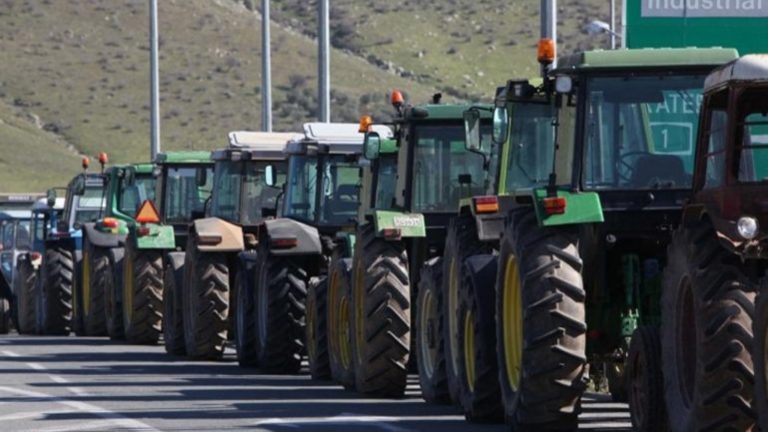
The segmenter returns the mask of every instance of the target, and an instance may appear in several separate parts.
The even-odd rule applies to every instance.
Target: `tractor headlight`
[[[758,232],[759,228],[758,222],[755,218],[746,216],[740,218],[737,222],[737,229],[740,236],[747,240],[751,240],[755,238]]]

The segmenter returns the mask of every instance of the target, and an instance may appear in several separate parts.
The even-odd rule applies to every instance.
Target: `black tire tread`
[[[436,303],[436,312],[434,334],[436,349],[436,354],[431,377],[423,364],[424,360],[421,355],[417,355],[418,373],[422,397],[429,403],[438,404],[450,404],[451,400],[446,373],[445,343],[441,332],[442,322],[445,318],[445,312],[443,308],[443,263],[438,257],[432,262],[425,263],[421,271],[414,323],[414,336],[416,341],[415,345],[418,353],[421,353],[423,344],[429,344],[428,340],[423,340],[422,329],[419,329],[421,312],[427,297],[427,293],[431,293]]]
[[[156,250],[134,250],[133,256],[126,256],[126,259],[133,259],[134,281],[134,287],[123,287],[123,289],[133,289],[133,308],[128,326],[124,328],[126,341],[133,344],[155,345],[159,342],[162,329],[163,295],[163,265],[161,252]]]
[[[35,325],[36,321],[35,314],[35,286],[38,273],[33,267],[28,258],[20,259],[16,268],[17,273],[14,282],[17,285],[13,288],[16,294],[16,302],[14,306],[16,308],[17,326],[17,331],[21,334],[35,334],[36,330]]]
[[[311,322],[307,319],[306,328],[307,334],[305,338],[307,345],[307,355],[310,374],[313,379],[318,380],[326,380],[331,378],[330,363],[328,345],[328,315],[327,308],[328,280],[326,276],[322,276],[311,280],[309,285],[306,304],[307,310],[307,316],[309,316],[309,307],[314,309],[315,322]],[[311,339],[309,333],[310,327],[314,327],[314,331],[315,337]],[[310,344],[313,339],[315,347],[310,348]]]
[[[229,269],[224,254],[212,252],[199,252],[196,245],[192,239],[193,244],[188,247],[185,265],[190,270],[185,274],[192,275],[191,280],[184,281],[186,286],[183,316],[186,353],[188,357],[199,360],[218,360],[222,358],[228,337],[229,321]]]
[[[46,250],[43,264],[44,268],[43,273],[45,277],[42,284],[40,295],[44,298],[43,305],[39,319],[39,333],[46,335],[67,335],[71,332],[72,318],[72,293],[75,271],[73,252],[65,248],[56,246]]]

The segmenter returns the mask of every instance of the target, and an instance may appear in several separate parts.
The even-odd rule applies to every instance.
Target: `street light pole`
[[[262,131],[267,132],[272,132],[272,102],[271,79],[271,63],[270,8],[269,0],[262,0]]]
[[[151,140],[150,149],[151,160],[154,161],[161,148],[160,138],[159,91],[159,70],[158,47],[158,11],[157,0],[150,0],[150,69],[151,131],[150,136]]]
[[[616,49],[616,23],[615,4],[615,0],[610,0],[610,26],[612,31],[611,34],[611,49],[614,50]]]
[[[554,62],[547,68],[555,69],[557,65],[557,0],[541,0],[540,7],[540,34],[542,39],[551,39],[554,41],[555,51]]]
[[[324,122],[330,122],[330,70],[329,59],[330,53],[329,30],[329,0],[319,0],[319,13],[318,52],[318,71],[319,83],[318,87],[319,91],[319,121]]]

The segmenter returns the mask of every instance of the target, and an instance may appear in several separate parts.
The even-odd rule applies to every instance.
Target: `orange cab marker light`
[[[102,222],[102,226],[106,228],[118,228],[118,220],[114,218],[109,217],[105,217]]]
[[[360,117],[359,128],[358,132],[361,133],[365,133],[369,131],[369,129],[373,122],[372,117],[368,115],[365,115]]]
[[[402,106],[404,103],[404,98],[402,94],[399,90],[393,90],[392,94],[391,95],[391,104],[397,107]]]
[[[100,152],[98,155],[98,160],[102,166],[108,163],[108,157],[107,153],[103,152]]]
[[[548,65],[554,62],[555,58],[555,43],[553,39],[547,38],[541,38],[538,44],[537,55],[538,62],[542,64]]]
[[[90,159],[87,157],[83,157],[81,161],[82,168],[87,170],[90,164]]]
[[[543,199],[543,205],[546,216],[547,215],[564,214],[566,207],[566,199],[563,197],[548,197]]]
[[[397,228],[385,228],[381,230],[381,232],[382,236],[386,239],[392,240],[396,240],[401,238],[402,234],[401,230]]]
[[[135,219],[138,223],[142,224],[149,223],[160,223],[160,219],[159,214],[157,210],[152,201],[146,199],[142,204],[137,213]]]
[[[137,235],[138,237],[142,237],[149,236],[151,232],[149,227],[145,226],[139,226],[137,229]]]
[[[499,211],[499,207],[498,198],[495,196],[481,196],[473,198],[474,208],[475,206],[475,212],[479,214],[490,213],[495,213]]]
[[[270,240],[270,247],[277,249],[286,249],[296,247],[298,244],[298,239],[295,237],[288,237],[284,238],[274,238]]]

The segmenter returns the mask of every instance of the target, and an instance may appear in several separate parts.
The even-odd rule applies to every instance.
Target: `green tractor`
[[[310,372],[314,379],[328,378],[331,374],[328,348],[327,307],[328,269],[333,257],[349,256],[353,242],[351,235],[356,219],[359,204],[360,164],[364,137],[357,124],[311,123],[304,125],[304,135],[287,143],[288,172],[278,218],[267,220],[260,226],[258,236],[260,240],[253,269],[240,287],[238,318],[244,323],[242,341],[238,346],[263,372],[294,373],[300,369],[303,355],[307,353]]]
[[[391,140],[374,131],[367,134],[365,145],[365,157],[371,161],[371,180],[364,182],[350,281],[351,292],[348,300],[351,353],[340,351],[340,357],[352,359],[351,365],[357,390],[366,394],[399,398],[404,393],[412,346],[411,330],[412,314],[411,305],[419,294],[416,289],[423,274],[440,271],[440,257],[444,251],[447,226],[461,199],[485,192],[489,160],[485,154],[466,150],[462,113],[469,107],[462,105],[441,105],[436,99],[433,104],[421,106],[405,106],[400,92],[394,92],[392,101],[397,111],[393,122],[394,134]],[[490,108],[482,120],[490,128]],[[344,310],[345,305],[332,305],[329,310]],[[439,286],[439,280],[431,275],[428,279]],[[342,302],[347,297],[337,296]]]
[[[547,181],[516,197],[506,216],[506,227],[500,241],[495,299],[496,352],[504,415],[510,423],[523,427],[576,429],[581,397],[589,383],[606,376],[618,398],[628,391],[633,423],[638,430],[659,430],[665,426],[664,395],[656,375],[647,375],[660,361],[658,324],[661,316],[661,275],[672,230],[679,224],[682,206],[691,191],[694,134],[698,121],[697,112],[706,74],[737,56],[731,49],[648,49],[584,52],[565,57],[547,79],[556,109],[551,168]],[[459,308],[459,322],[466,323],[460,335],[460,347],[479,342],[472,329],[485,325],[473,320],[472,308]],[[504,116],[497,107],[498,130],[509,130],[509,116]]]
[[[231,307],[238,304],[234,301],[238,294],[229,287],[241,287],[240,281],[254,265],[255,252],[259,243],[258,230],[265,217],[274,216],[275,205],[280,190],[277,185],[271,186],[266,183],[268,171],[278,183],[284,181],[286,170],[285,144],[294,134],[287,133],[267,133],[238,131],[229,133],[229,146],[212,152],[212,158],[215,163],[211,204],[206,210],[206,217],[195,219],[188,228],[186,251],[171,253],[166,267],[166,311],[163,324],[165,346],[168,353],[200,359],[221,357],[234,320],[237,346],[242,346],[241,336],[246,332],[237,330],[243,326],[238,318],[248,314],[235,312]],[[240,348],[237,356],[241,364],[249,363]]]
[[[106,202],[103,217],[94,222],[88,222],[83,225],[83,277],[80,294],[82,309],[77,309],[73,319],[78,323],[77,327],[83,330],[85,335],[92,336],[108,335],[113,339],[123,339],[122,321],[114,318],[120,316],[115,310],[120,303],[115,296],[115,277],[123,276],[114,270],[121,264],[124,252],[124,245],[131,225],[136,224],[134,216],[142,202],[154,199],[154,183],[153,168],[151,164],[136,164],[130,165],[112,166],[104,171],[104,183]]]
[[[512,130],[508,133],[502,130],[481,127],[482,112],[492,109],[473,107],[465,112],[466,141],[468,151],[483,154],[489,162],[485,167],[488,171],[484,194],[461,200],[458,213],[449,221],[442,262],[422,272],[416,309],[416,343],[422,396],[430,403],[452,402],[461,406],[470,421],[493,421],[501,418],[501,409],[494,325],[495,303],[494,284],[497,261],[493,251],[498,250],[506,213],[514,206],[519,195],[529,196],[531,188],[546,184],[551,167],[554,106],[544,85],[534,85],[527,80],[512,80],[496,91],[496,115],[511,117]],[[471,307],[477,327],[473,339],[461,346],[465,323],[459,321],[459,307]],[[482,144],[488,141],[489,134],[493,144],[489,148]],[[473,267],[473,271],[465,274],[464,265]]]
[[[195,219],[202,216],[212,189],[213,165],[208,151],[176,151],[158,154],[154,163],[155,190],[154,201],[148,199],[142,202],[131,223],[127,224],[128,229],[123,248],[123,259],[115,265],[112,294],[108,295],[107,315],[117,334],[122,334],[128,343],[141,344],[156,344],[161,336],[164,310],[168,310],[164,303],[172,304],[172,300],[164,302],[164,298],[167,294],[169,280],[173,281],[174,272],[165,272],[164,262],[173,267],[176,263],[175,258],[183,254],[189,224]]]
[[[673,233],[663,280],[661,339],[662,362],[655,370],[663,370],[666,403],[671,431],[707,430],[756,430],[756,416],[763,431],[768,427],[768,408],[766,372],[766,338],[768,334],[768,301],[765,276],[768,262],[765,247],[768,210],[763,204],[768,196],[766,164],[768,137],[768,60],[764,56],[747,55],[711,73],[705,82],[698,137],[696,142],[692,197],[684,207],[681,226]]]

